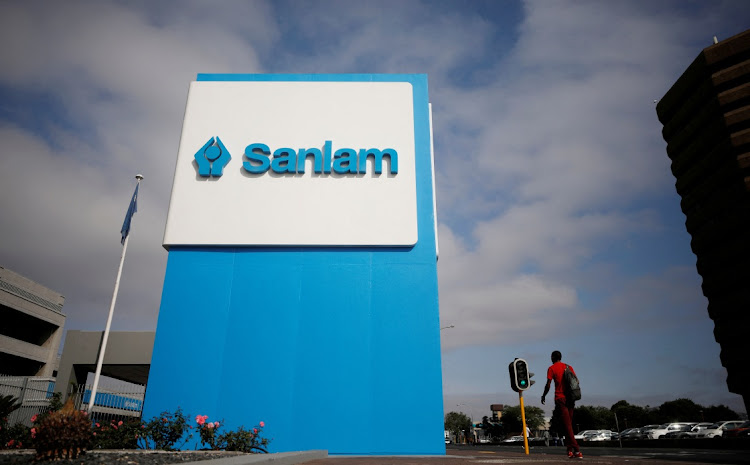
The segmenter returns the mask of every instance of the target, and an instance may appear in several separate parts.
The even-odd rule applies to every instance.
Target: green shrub
[[[179,407],[174,414],[166,411],[154,418],[144,425],[143,434],[138,440],[139,446],[144,449],[148,449],[175,450],[175,446],[182,440],[177,447],[179,449],[192,438],[192,432],[185,437],[185,435],[193,428],[187,424],[187,419]]]
[[[266,448],[270,441],[266,438],[261,438],[260,434],[264,425],[263,421],[252,430],[246,430],[241,426],[235,431],[230,431],[220,435],[217,441],[218,448],[230,451],[238,451],[248,453],[255,453],[259,452],[268,453]]]
[[[109,424],[94,423],[93,427],[93,449],[134,449],[138,448],[138,439],[142,434],[142,423],[137,419],[128,419],[124,421],[120,420],[119,421],[111,420]]]
[[[34,446],[37,452],[36,460],[51,460],[76,458],[90,446],[92,437],[91,423],[89,417],[84,413],[74,409],[71,397],[61,411],[53,412],[37,421],[34,427]]]
[[[6,425],[0,427],[0,449],[24,449],[32,447],[32,436],[30,430],[30,428],[21,423],[15,425],[10,427]]]

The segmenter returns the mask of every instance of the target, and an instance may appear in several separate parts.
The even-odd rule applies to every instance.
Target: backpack
[[[571,371],[569,365],[566,364],[566,367],[563,374],[563,385],[566,398],[567,401],[576,401],[581,399],[581,394],[580,385],[578,379],[575,374]]]

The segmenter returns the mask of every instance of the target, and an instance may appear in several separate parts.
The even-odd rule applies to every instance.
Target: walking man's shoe
[[[569,455],[569,458],[576,459],[583,459],[583,456],[581,452],[579,451]]]

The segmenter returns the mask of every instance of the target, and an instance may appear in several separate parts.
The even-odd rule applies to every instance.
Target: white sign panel
[[[180,144],[164,240],[164,246],[179,245],[389,246],[411,246],[417,242],[417,220],[413,91],[409,82],[377,82],[257,81],[223,82],[202,81],[191,83]]]

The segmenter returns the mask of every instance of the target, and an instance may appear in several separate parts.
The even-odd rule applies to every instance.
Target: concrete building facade
[[[681,208],[686,217],[686,228],[692,237],[691,247],[697,258],[697,270],[703,279],[702,290],[708,301],[708,312],[715,325],[714,335],[721,348],[721,363],[728,370],[727,383],[729,391],[743,396],[746,409],[750,412],[750,374],[747,369],[750,359],[745,343],[750,320],[750,268],[746,265],[750,259],[750,243],[747,239],[750,228],[750,29],[704,49],[657,104],[657,115],[664,126],[662,131],[676,184],[676,189],[681,198]]]
[[[15,376],[30,376],[53,377],[56,369],[57,357],[66,316],[62,313],[65,298],[58,292],[43,286],[4,267],[0,267],[0,333],[0,374]]]
[[[110,332],[107,347],[102,365],[102,375],[131,383],[143,385],[147,384],[155,335],[155,331],[145,332]],[[70,384],[85,384],[88,374],[95,372],[103,331],[89,331],[69,330],[66,334],[66,338],[58,372],[55,392],[61,392],[63,401],[67,399]]]

